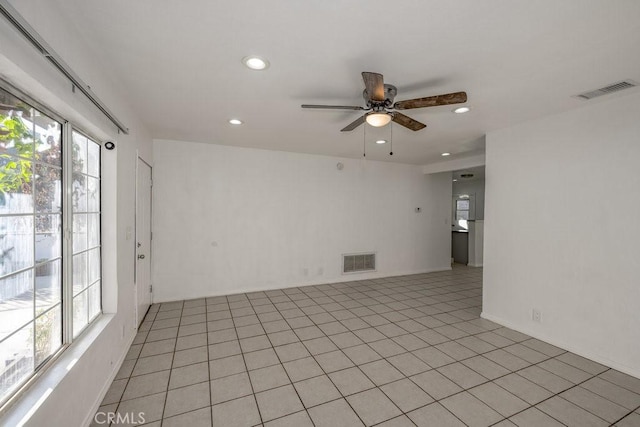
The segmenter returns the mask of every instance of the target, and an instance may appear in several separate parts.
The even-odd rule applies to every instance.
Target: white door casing
[[[151,223],[152,171],[151,166],[139,157],[137,161],[136,188],[136,265],[135,272],[136,302],[135,306],[137,325],[142,322],[151,303]]]

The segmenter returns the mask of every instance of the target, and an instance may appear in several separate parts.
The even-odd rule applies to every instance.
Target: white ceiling
[[[440,152],[448,151],[459,157],[483,151],[482,134],[520,122],[586,105],[570,96],[624,79],[640,80],[640,0],[505,0],[409,1],[353,0],[331,1],[309,0],[243,0],[223,1],[201,0],[112,0],[108,1],[58,0],[89,44],[120,79],[130,99],[154,137],[350,157],[362,156],[363,126],[348,134],[338,131],[357,117],[358,112],[301,110],[300,103],[363,105],[361,71],[383,72],[386,81],[399,87],[398,100],[466,90],[471,113],[456,116],[448,106],[407,111],[408,115],[429,125],[417,133],[393,125],[394,157],[388,157],[388,145],[367,144],[367,158],[419,164],[441,161]],[[253,53],[268,58],[272,67],[259,73],[243,67],[240,59]],[[241,118],[246,124],[234,128],[226,122],[231,117]],[[368,126],[367,138],[370,142],[378,136]],[[600,102],[619,93],[588,102]],[[388,127],[376,131],[388,136]]]

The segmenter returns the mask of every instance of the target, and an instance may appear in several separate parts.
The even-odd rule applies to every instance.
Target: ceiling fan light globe
[[[370,125],[374,127],[381,127],[386,125],[390,122],[392,118],[390,114],[384,113],[371,113],[366,116],[366,122]]]

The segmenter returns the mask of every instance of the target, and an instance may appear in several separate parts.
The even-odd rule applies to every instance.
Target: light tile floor
[[[99,411],[136,414],[142,411],[149,426],[293,427],[386,426],[578,426],[640,426],[640,380],[481,318],[482,270],[456,266],[452,271],[277,290],[152,305],[130,350]]]

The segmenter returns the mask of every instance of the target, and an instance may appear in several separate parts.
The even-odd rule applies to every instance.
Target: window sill
[[[5,407],[0,408],[0,425],[22,426],[26,424],[48,397],[64,379],[69,373],[75,364],[85,353],[107,327],[114,318],[115,314],[102,314],[70,345],[60,353],[56,359],[48,366],[44,367],[43,371],[30,380],[22,389],[18,391],[16,397],[8,402]]]

